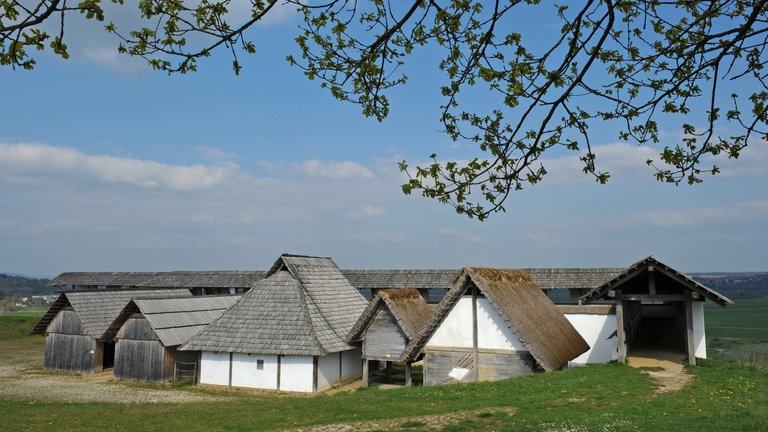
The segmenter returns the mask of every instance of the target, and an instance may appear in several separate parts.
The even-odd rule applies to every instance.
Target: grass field
[[[740,300],[724,308],[711,304],[705,304],[706,331],[708,350],[708,355],[714,358],[747,363],[754,363],[768,366],[768,297],[761,297],[753,299]]]
[[[383,390],[376,388],[314,396],[261,393],[226,389],[214,390],[192,386],[182,387],[182,391],[198,394],[225,395],[228,400],[190,403],[137,403],[133,404],[48,402],[43,394],[33,400],[0,400],[0,431],[208,431],[267,431],[326,426],[322,431],[333,431],[346,424],[352,431],[375,422],[388,425],[380,430],[420,431],[425,430],[459,431],[602,431],[689,430],[704,431],[742,430],[768,430],[768,368],[758,362],[708,360],[686,371],[695,377],[692,383],[681,391],[656,395],[650,377],[641,370],[618,364],[595,365],[558,372],[531,375],[499,382]],[[766,318],[768,299],[744,302],[713,312],[707,309],[707,333],[716,335],[711,340],[740,341],[743,353],[762,333],[752,333]],[[27,312],[0,316],[0,350],[36,350],[42,355],[42,338],[27,335],[43,311]],[[450,419],[436,427],[422,416]]]

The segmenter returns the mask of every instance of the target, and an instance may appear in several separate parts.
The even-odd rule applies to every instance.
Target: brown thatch
[[[647,288],[646,278],[649,271],[656,271],[659,276],[666,278],[665,286],[674,286],[682,290],[695,292],[723,307],[733,303],[730,299],[701,284],[651,256],[650,256],[635,263],[610,280],[590,291],[579,299],[588,303],[607,296],[610,291],[619,288],[630,288],[634,283]]]
[[[258,283],[216,321],[180,348],[180,350],[295,355],[320,355],[353,349],[344,339],[366,306],[366,300],[344,277],[330,258],[282,255],[263,279]]]
[[[347,337],[348,342],[359,340],[381,308],[387,308],[394,316],[398,325],[409,340],[415,337],[420,329],[432,315],[432,310],[416,289],[399,289],[397,290],[384,290],[379,292],[370,302],[355,324]]]
[[[577,331],[536,284],[529,274],[519,270],[486,269],[482,268],[465,268],[438,306],[431,318],[420,330],[417,338],[411,341],[403,354],[404,359],[414,359],[460,298],[475,288],[487,298],[511,330],[544,370],[556,370],[589,349],[588,345]]]

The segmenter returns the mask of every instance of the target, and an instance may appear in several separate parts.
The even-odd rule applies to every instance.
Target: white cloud
[[[57,177],[56,182],[75,178],[91,182],[129,185],[136,187],[153,189],[157,188],[175,191],[190,191],[210,189],[238,174],[239,169],[237,165],[230,163],[225,163],[214,166],[205,166],[198,164],[187,166],[171,165],[150,161],[110,156],[89,156],[73,148],[55,147],[43,144],[31,143],[9,144],[0,142],[0,181],[19,183],[36,182],[40,179]]]
[[[366,205],[362,205],[362,206],[354,210],[347,213],[347,216],[352,219],[368,219],[373,218],[380,217],[386,214],[386,210],[382,207],[378,206]]]
[[[372,179],[376,177],[371,170],[361,165],[351,161],[337,162],[322,162],[312,159],[301,164],[297,167],[302,173],[310,177],[332,179]]]
[[[469,233],[452,228],[440,228],[436,231],[439,236],[450,237],[457,239],[463,242],[474,243],[486,243],[485,239],[480,236],[469,234]]]
[[[689,208],[641,213],[632,217],[635,221],[644,220],[653,225],[664,227],[683,227],[720,224],[726,225],[749,219],[768,219],[768,201],[750,201],[720,206]]]

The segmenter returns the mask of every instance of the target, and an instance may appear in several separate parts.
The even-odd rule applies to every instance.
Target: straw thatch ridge
[[[44,334],[48,325],[55,317],[58,312],[66,306],[71,305],[81,321],[87,334],[96,339],[100,339],[127,303],[133,299],[154,298],[176,298],[193,297],[188,289],[154,289],[152,290],[107,290],[85,291],[70,291],[62,293],[31,332],[31,334]]]
[[[162,299],[136,299],[129,302],[103,335],[102,340],[113,340],[123,323],[133,315],[139,313],[145,318],[163,345],[167,347],[178,346],[185,342],[208,326],[212,322],[219,317],[241,297],[239,296],[206,296],[201,297]]]
[[[485,296],[510,329],[544,370],[557,370],[569,361],[588,350],[589,346],[577,331],[536,284],[529,274],[519,270],[511,270],[476,268],[466,268],[435,311],[432,317],[419,333],[419,337],[409,344],[402,356],[413,358],[420,352],[435,330],[445,318],[461,296],[469,292],[472,287],[476,287],[481,295]]]
[[[366,299],[344,278],[332,259],[285,254],[278,259],[264,278],[258,282],[235,304],[207,328],[180,347],[180,350],[293,355],[320,355],[352,349],[345,339],[355,321],[366,307]]]
[[[409,289],[385,290],[379,292],[370,302],[353,327],[346,339],[349,343],[359,340],[379,311],[384,307],[388,308],[409,340],[417,336],[418,332],[432,315],[432,310],[416,289]]]
[[[46,285],[53,286],[92,286],[96,287],[101,286],[120,287],[124,286],[135,287],[163,273],[160,272],[64,272],[53,279]]]
[[[615,289],[634,277],[651,268],[660,272],[678,283],[683,287],[699,294],[723,307],[734,302],[719,293],[703,285],[675,269],[651,256],[649,256],[633,264],[615,277],[601,285],[593,289],[581,297],[580,300],[587,303],[603,297],[607,295],[609,291]]]

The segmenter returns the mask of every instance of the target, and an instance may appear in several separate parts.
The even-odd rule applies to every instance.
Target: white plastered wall
[[[571,361],[571,363],[577,364],[606,363],[618,359],[616,329],[616,314],[564,314],[568,320],[589,345],[590,349]]]
[[[225,386],[229,385],[230,353],[224,353],[202,352],[200,367],[200,383],[203,384],[223,385]]]
[[[277,388],[277,355],[263,355],[234,353],[232,361],[232,386],[276,390]],[[262,369],[258,369],[259,360],[263,361]]]
[[[280,380],[280,390],[284,391],[305,392],[313,392],[313,356],[290,356],[286,355],[281,357]]]
[[[362,348],[356,348],[352,350],[342,352],[342,371],[341,380],[348,380],[362,378]]]
[[[693,333],[695,352],[695,357],[705,359],[707,358],[704,312],[704,302],[698,301],[692,302],[693,328]]]
[[[457,302],[431,337],[425,347],[447,347],[472,348],[473,344],[472,335],[472,296],[464,296]],[[522,351],[526,350],[520,341],[512,332],[487,299],[478,297],[477,301],[478,309],[477,317],[478,331],[478,347],[484,349],[493,349]]]

